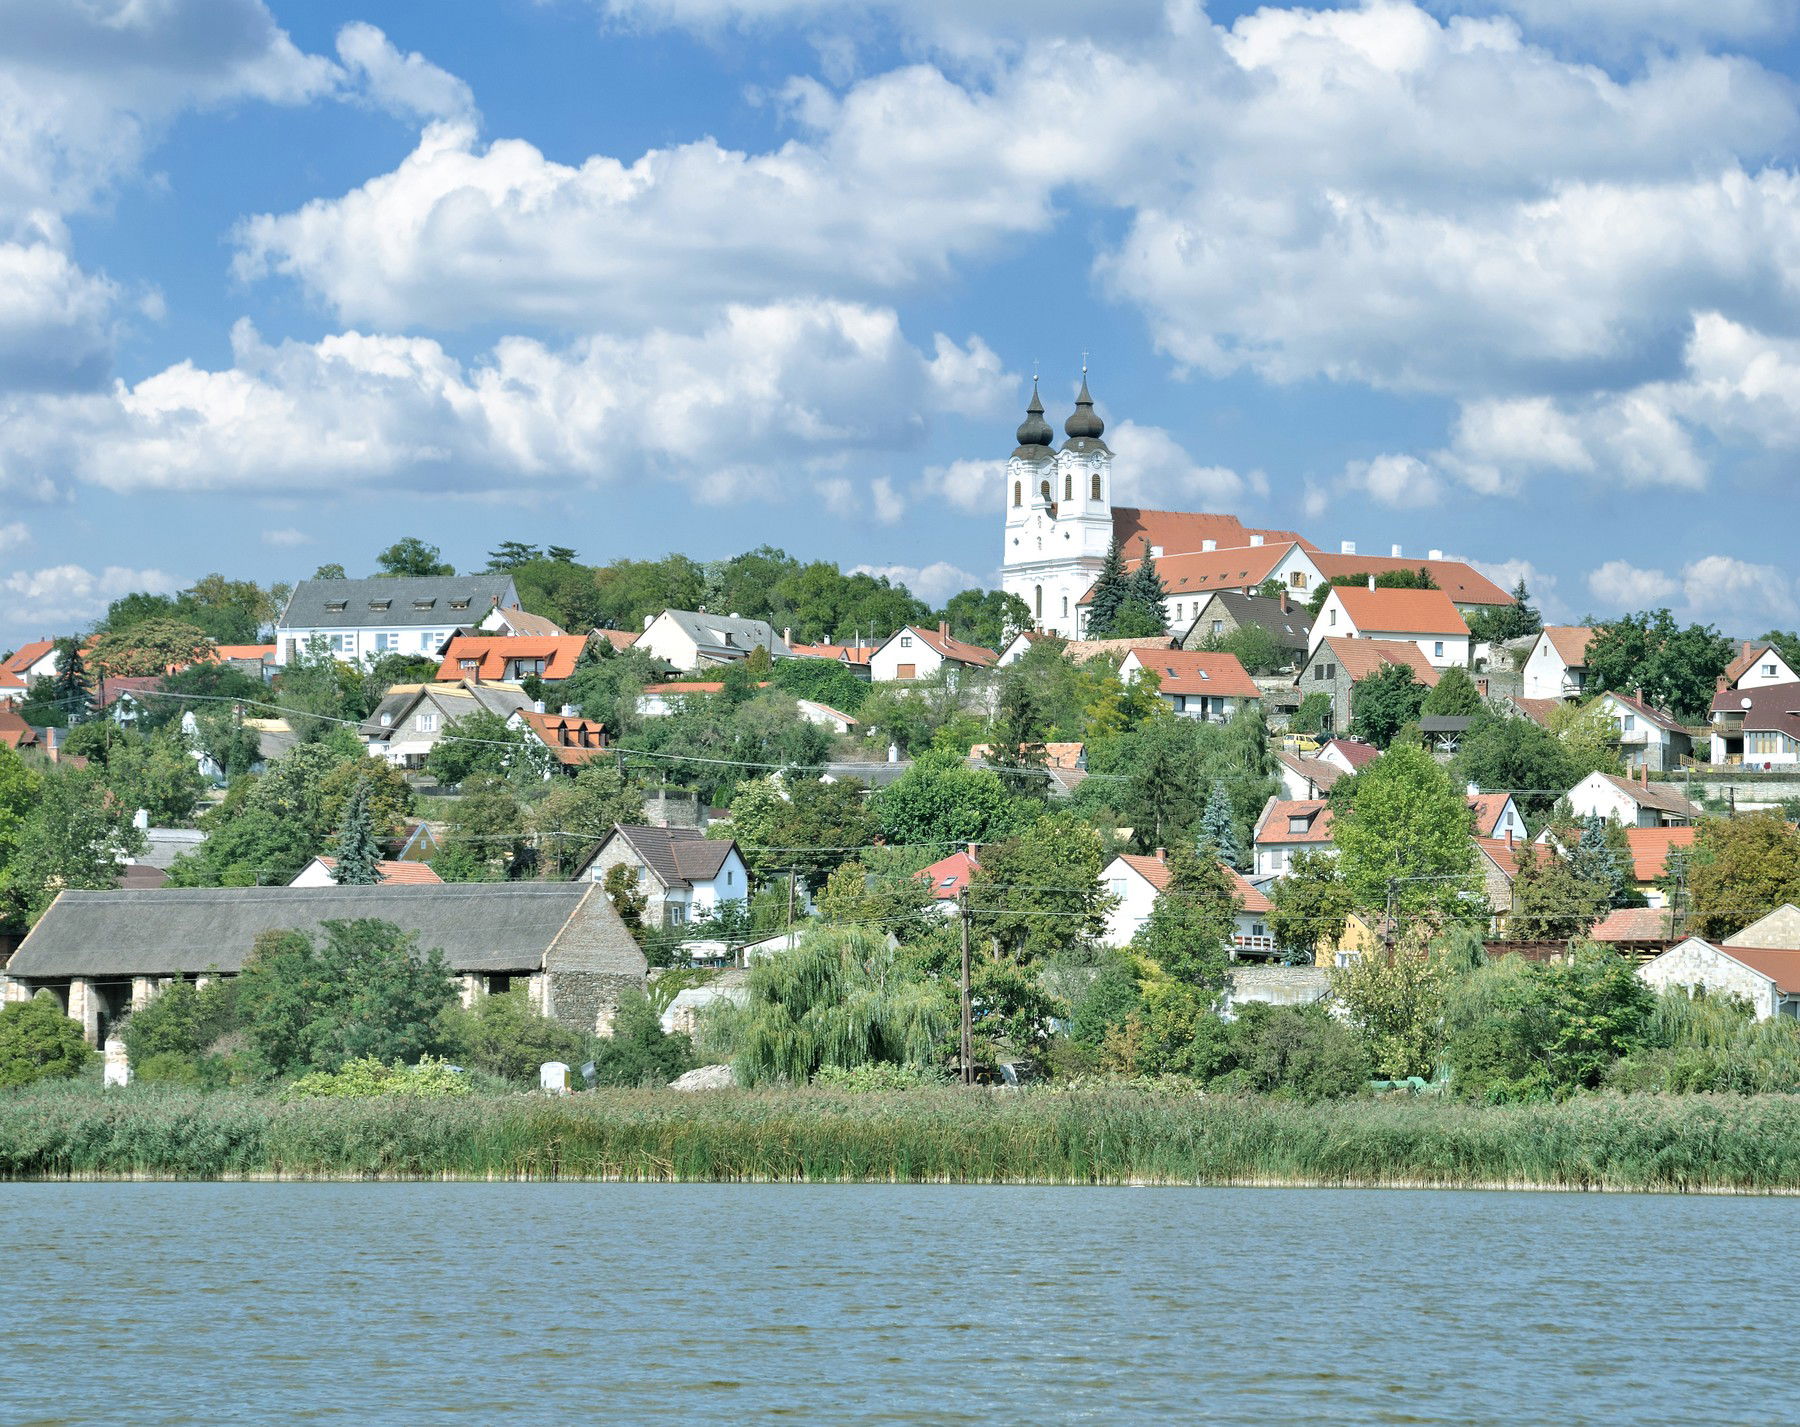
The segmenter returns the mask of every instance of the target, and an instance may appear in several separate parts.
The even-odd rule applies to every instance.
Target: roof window
[[[325,601],[325,608],[330,611],[337,612],[346,611],[348,602],[347,600]]]
[[[412,607],[416,610],[426,611],[434,608],[436,602],[434,598],[424,598],[412,600]]]
[[[367,605],[371,611],[386,611],[390,609],[392,605],[392,599],[384,599],[380,600],[370,600]]]
[[[470,600],[466,599],[449,601],[449,607],[458,610],[465,610],[469,608]]]

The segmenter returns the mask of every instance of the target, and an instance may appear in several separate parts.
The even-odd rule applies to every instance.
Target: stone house
[[[1674,714],[1650,704],[1637,693],[1608,692],[1601,697],[1601,705],[1619,728],[1622,758],[1630,770],[1669,771],[1680,767],[1683,758],[1692,757],[1693,737]]]
[[[1355,682],[1393,664],[1411,668],[1415,681],[1429,688],[1438,682],[1440,674],[1414,642],[1327,636],[1317,641],[1296,684],[1301,697],[1314,693],[1324,693],[1332,700],[1325,731],[1337,734],[1349,729],[1352,713],[1352,695]]]
[[[748,900],[749,882],[746,864],[734,841],[707,838],[695,828],[616,824],[574,876],[578,882],[601,884],[615,865],[630,868],[636,887],[647,899],[645,918],[647,925],[676,927],[704,919],[723,902]]]
[[[1285,591],[1276,598],[1216,589],[1197,605],[1195,613],[1180,640],[1180,648],[1199,649],[1210,639],[1223,638],[1251,626],[1264,629],[1291,658],[1291,667],[1299,667],[1311,646],[1312,620],[1304,604],[1289,599]]]
[[[586,883],[517,882],[480,884],[160,889],[145,891],[63,891],[7,963],[1,988],[7,1001],[27,1000],[41,989],[50,989],[92,1045],[102,1043],[112,1025],[177,979],[198,980],[241,973],[259,935],[279,929],[317,933],[325,922],[369,918],[387,921],[416,936],[421,952],[440,951],[459,984],[464,1003],[523,984],[534,1009],[579,1031],[607,1033],[622,992],[645,987],[646,958],[599,886]]]
[[[1590,774],[1569,791],[1566,799],[1577,818],[1597,815],[1630,828],[1680,827],[1698,822],[1702,815],[1700,809],[1670,784],[1649,781],[1646,771],[1641,770],[1637,781],[1597,772]]]
[[[1639,967],[1637,974],[1656,991],[1674,987],[1703,989],[1712,994],[1739,996],[1748,1002],[1758,1020],[1779,1017],[1800,1019],[1800,909],[1788,903],[1718,943],[1690,936]]]

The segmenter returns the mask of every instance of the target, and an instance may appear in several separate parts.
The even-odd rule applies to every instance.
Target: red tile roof
[[[1348,587],[1333,590],[1357,630],[1390,633],[1468,636],[1468,625],[1444,590],[1426,590]]]
[[[1510,696],[1510,701],[1526,718],[1542,727],[1548,728],[1550,712],[1561,706],[1561,701],[1553,698],[1549,699],[1528,698],[1520,696]]]
[[[430,866],[422,862],[382,860],[376,864],[383,882],[395,884],[439,884],[442,880]],[[320,855],[316,860],[329,871],[335,869],[338,860],[333,857]]]
[[[1728,689],[1715,695],[1712,705],[1713,714],[1743,714],[1742,728],[1746,731],[1781,731],[1800,740],[1800,682],[1764,686],[1747,690]]]
[[[1333,659],[1353,682],[1378,672],[1389,665],[1403,665],[1413,670],[1414,680],[1429,687],[1435,686],[1441,675],[1414,642],[1332,636],[1320,641],[1312,656],[1314,664],[1318,662],[1318,648],[1329,648]]]
[[[612,629],[594,629],[588,637],[592,639],[598,639],[610,644],[617,650],[623,650],[634,645],[638,637],[638,633],[633,631]]]
[[[1248,546],[1196,553],[1156,557],[1154,563],[1168,593],[1172,596],[1215,590],[1253,590],[1268,578],[1293,545],[1291,541],[1276,545]],[[1137,552],[1128,551],[1127,569],[1135,569],[1141,562],[1141,546]],[[1087,604],[1093,595],[1091,587],[1079,603]]]
[[[1725,677],[1728,685],[1735,686],[1740,679],[1752,669],[1764,654],[1772,650],[1772,646],[1766,643],[1743,642],[1739,653],[1728,666],[1725,672]]]
[[[1168,862],[1163,858],[1133,854],[1121,854],[1119,858],[1140,875],[1160,894],[1167,890],[1170,876]],[[1221,864],[1233,884],[1242,912],[1254,915],[1267,915],[1273,908],[1267,897],[1236,870]]]
[[[799,657],[807,657],[833,660],[850,665],[867,665],[879,642],[870,642],[850,645],[830,643],[809,644],[795,643],[789,645],[790,652]]]
[[[973,873],[979,864],[967,851],[959,850],[913,874],[928,884],[934,898],[940,901],[954,901],[968,884]]]
[[[1518,839],[1510,843],[1504,839],[1478,836],[1474,840],[1476,845],[1510,881],[1514,878],[1527,856],[1538,862],[1557,854],[1548,846]]]
[[[1772,980],[1780,991],[1787,994],[1800,993],[1800,950],[1781,948],[1753,948],[1715,943],[1709,943],[1722,953]]]
[[[549,636],[490,635],[486,636],[458,636],[450,640],[436,677],[440,681],[455,681],[466,677],[498,682],[510,677],[509,670],[520,660],[544,660],[545,666],[541,677],[548,681],[559,681],[572,675],[577,661],[588,645],[586,638],[578,635]]]
[[[1159,678],[1159,691],[1164,694],[1199,695],[1251,699],[1261,699],[1262,693],[1236,656],[1231,653],[1178,650],[1148,650],[1134,651],[1129,657]]]
[[[1379,757],[1381,752],[1373,746],[1354,739],[1342,738],[1331,738],[1322,745],[1322,749],[1335,749],[1354,768],[1359,770]]]
[[[1596,631],[1589,627],[1563,626],[1545,626],[1542,632],[1567,668],[1586,667],[1587,652]]]
[[[603,723],[578,717],[520,709],[517,716],[551,751],[564,765],[579,765],[605,755],[608,748],[607,735]]]
[[[1477,837],[1492,837],[1502,816],[1511,800],[1507,793],[1469,795],[1467,800],[1473,813]]]
[[[1691,848],[1697,836],[1697,827],[1691,826],[1664,828],[1626,828],[1625,833],[1632,859],[1634,880],[1641,883],[1653,882],[1661,878],[1670,848]]]
[[[1315,547],[1294,531],[1246,528],[1237,517],[1225,514],[1174,512],[1114,506],[1113,513],[1113,535],[1128,559],[1138,557],[1143,539],[1172,556],[1203,551],[1205,540],[1212,539],[1219,549],[1251,546],[1252,537],[1261,536],[1265,545],[1299,544],[1311,552]]]
[[[1403,570],[1416,571],[1423,568],[1429,572],[1441,591],[1457,604],[1510,605],[1515,603],[1511,595],[1463,561],[1447,560],[1415,560],[1406,558],[1314,553],[1309,557],[1324,578],[1382,574]]]
[[[1256,843],[1266,845],[1305,843],[1323,845],[1332,842],[1333,812],[1324,800],[1301,801],[1276,799],[1272,801],[1258,825],[1254,839]],[[1299,832],[1289,830],[1289,820],[1298,817],[1307,817],[1309,821],[1307,830]]]
[[[1608,944],[1630,943],[1666,946],[1682,939],[1679,933],[1670,933],[1670,914],[1667,908],[1616,908],[1588,932],[1589,939]]]
[[[15,749],[37,747],[40,741],[39,736],[34,728],[9,707],[0,707],[0,744]]]
[[[973,666],[986,667],[996,664],[999,656],[996,651],[964,642],[943,634],[936,630],[928,630],[915,626],[908,626],[909,631],[946,659]]]

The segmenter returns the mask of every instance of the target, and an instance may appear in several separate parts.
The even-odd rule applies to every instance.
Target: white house
[[[791,658],[791,650],[768,621],[699,612],[669,609],[646,619],[645,627],[633,645],[674,669],[684,672],[733,663],[748,657],[756,648],[766,649],[773,658]]]
[[[432,749],[456,721],[483,710],[506,720],[518,710],[532,707],[533,702],[519,686],[462,681],[450,683],[394,685],[358,731],[372,756],[380,757],[398,768],[421,768]]]
[[[1800,677],[1774,646],[1766,643],[1745,642],[1725,673],[1726,687],[1734,689],[1746,690],[1787,683],[1800,682]]]
[[[1693,737],[1672,713],[1655,707],[1637,695],[1609,691],[1601,696],[1601,705],[1619,728],[1622,755],[1629,769],[1663,771],[1679,768],[1684,757],[1691,757],[1693,750]]]
[[[1289,800],[1271,798],[1258,821],[1254,834],[1254,872],[1258,877],[1284,875],[1291,869],[1294,857],[1301,852],[1320,852],[1335,854],[1332,829],[1333,813],[1324,800]]]
[[[1621,823],[1624,827],[1679,827],[1698,822],[1702,811],[1669,783],[1651,782],[1641,774],[1639,782],[1594,771],[1579,782],[1566,796],[1576,817],[1596,816]]]
[[[1637,975],[1655,990],[1679,987],[1741,997],[1750,1004],[1757,1019],[1800,1018],[1800,908],[1787,903],[1719,943],[1691,936],[1640,967]]]
[[[1119,948],[1127,945],[1149,918],[1158,897],[1167,889],[1170,875],[1165,853],[1150,856],[1120,854],[1101,872],[1102,883],[1115,902],[1107,914],[1105,944]],[[1278,948],[1267,926],[1272,907],[1266,896],[1234,869],[1226,868],[1235,888],[1240,907],[1234,919],[1233,953],[1273,954]]]
[[[470,575],[420,578],[316,579],[299,582],[276,622],[274,664],[281,668],[306,652],[315,637],[339,660],[350,662],[397,653],[434,658],[456,628],[474,625],[494,609],[517,605],[519,598],[511,576],[501,572]]]
[[[54,640],[44,639],[25,643],[0,662],[0,697],[18,697],[28,693],[32,682],[41,677],[52,677],[57,671],[59,662]]]
[[[1507,793],[1484,794],[1474,791],[1472,784],[1468,799],[1473,816],[1475,837],[1503,840],[1527,841],[1528,836],[1526,824],[1512,796]]]
[[[1023,631],[1012,636],[998,653],[996,667],[1007,667],[1021,660],[1035,644],[1052,637],[1038,631]]]
[[[1711,760],[1714,764],[1759,767],[1791,766],[1800,763],[1800,681],[1740,689],[1725,688],[1716,693],[1712,705]]]
[[[827,728],[838,734],[848,734],[860,727],[859,720],[829,705],[811,699],[801,698],[796,701],[799,715],[802,720]]]
[[[1119,679],[1127,684],[1141,671],[1147,671],[1158,680],[1158,693],[1178,716],[1216,722],[1226,721],[1247,703],[1262,699],[1262,692],[1233,653],[1178,650],[1133,650],[1121,661]]]
[[[602,883],[614,865],[630,867],[636,887],[647,899],[646,922],[654,926],[679,926],[704,919],[723,902],[748,900],[749,881],[745,862],[734,841],[706,838],[698,829],[615,824],[574,878]]]
[[[496,605],[490,608],[477,627],[488,633],[503,636],[517,636],[547,638],[564,637],[568,633],[548,617],[524,611],[515,605],[509,606]]]
[[[1588,684],[1587,653],[1595,632],[1589,627],[1545,626],[1532,645],[1522,671],[1522,694],[1527,699],[1574,700],[1584,696]]]
[[[1342,637],[1408,642],[1416,645],[1434,669],[1469,664],[1471,643],[1468,625],[1449,596],[1442,590],[1393,589],[1373,587],[1365,587],[1337,587],[1327,596],[1311,629],[1315,648],[1325,638]]]
[[[380,879],[383,883],[415,885],[439,884],[442,880],[428,864],[422,862],[382,860],[376,864]],[[316,856],[287,885],[295,887],[324,887],[337,885],[335,874],[337,858],[329,856]]]
[[[941,623],[935,631],[909,625],[896,632],[876,649],[870,660],[871,678],[874,683],[909,682],[929,679],[945,668],[954,671],[993,668],[999,659],[995,651],[951,638],[947,623]]]
[[[1318,759],[1334,766],[1344,773],[1354,773],[1380,757],[1380,751],[1371,745],[1351,738],[1332,738],[1323,744],[1316,755]]]

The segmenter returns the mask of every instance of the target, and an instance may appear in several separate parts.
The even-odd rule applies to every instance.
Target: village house
[[[1198,603],[1193,617],[1179,643],[1183,649],[1198,649],[1209,640],[1222,639],[1247,628],[1260,628],[1289,656],[1289,668],[1298,668],[1311,648],[1312,620],[1304,604],[1289,599],[1285,589],[1277,598],[1227,591],[1214,591]]]
[[[492,635],[486,636],[457,635],[449,640],[436,677],[441,681],[477,680],[487,682],[515,682],[534,676],[547,683],[561,681],[571,676],[589,641],[583,636]]]
[[[958,915],[960,898],[979,866],[974,849],[958,850],[920,870],[915,877],[929,886],[937,911],[946,916]]]
[[[1388,641],[1328,635],[1317,640],[1296,685],[1301,696],[1323,692],[1332,701],[1326,721],[1326,732],[1347,730],[1351,721],[1354,683],[1391,665],[1403,665],[1411,670],[1415,681],[1429,688],[1436,685],[1441,674],[1412,641]]]
[[[464,679],[456,683],[395,685],[358,730],[373,756],[381,757],[397,768],[421,769],[431,751],[457,721],[483,711],[505,720],[520,709],[532,707],[533,701],[517,685],[490,685]]]
[[[1681,768],[1683,759],[1693,756],[1693,738],[1684,725],[1671,713],[1651,705],[1637,693],[1607,692],[1600,697],[1601,706],[1619,728],[1622,758],[1630,770],[1670,771]]]
[[[1234,654],[1173,649],[1161,651],[1131,651],[1119,666],[1119,678],[1128,684],[1140,671],[1148,671],[1158,681],[1158,694],[1179,717],[1224,723],[1248,703],[1262,700],[1262,692]]]
[[[861,726],[854,716],[814,699],[800,698],[796,700],[796,712],[802,720],[828,729],[834,733],[842,735],[851,733]]]
[[[1275,753],[1284,796],[1289,800],[1307,801],[1325,798],[1336,782],[1346,774],[1337,764],[1315,757],[1279,751]]]
[[[1168,889],[1170,874],[1166,851],[1161,849],[1151,856],[1120,854],[1101,872],[1101,882],[1114,901],[1107,914],[1106,946],[1127,946],[1150,917],[1157,899]],[[1240,955],[1272,956],[1279,950],[1267,926],[1272,907],[1265,894],[1234,869],[1224,867],[1233,885],[1239,908],[1235,914],[1231,953],[1234,960]]]
[[[476,627],[488,634],[505,637],[565,638],[568,633],[548,617],[528,612],[515,605],[493,605]]]
[[[507,726],[524,733],[538,741],[548,750],[554,761],[553,770],[573,774],[588,763],[607,755],[609,741],[603,723],[580,717],[572,707],[565,705],[557,712],[548,712],[541,702],[513,710],[507,719]]]
[[[19,752],[34,751],[41,747],[43,737],[15,711],[11,704],[0,704],[0,746],[5,746]]]
[[[576,873],[576,880],[601,884],[614,866],[629,867],[635,887],[647,899],[645,922],[652,926],[678,927],[705,919],[722,903],[749,899],[749,881],[746,864],[734,840],[710,839],[694,828],[615,824]]]
[[[1695,936],[1686,938],[1638,968],[1637,975],[1656,991],[1677,987],[1739,997],[1748,1003],[1758,1021],[1780,1017],[1800,1019],[1800,908],[1788,903],[1719,942]]]
[[[935,632],[916,626],[903,627],[877,647],[870,659],[871,677],[874,683],[909,682],[929,679],[945,669],[955,674],[992,668],[997,664],[998,655],[995,651],[954,639],[947,623],[940,623]]]
[[[668,609],[653,617],[646,617],[644,629],[632,646],[645,651],[671,669],[685,673],[742,661],[760,647],[776,659],[792,657],[789,648],[768,621],[694,611]]]
[[[793,657],[801,659],[820,659],[838,663],[865,682],[870,680],[870,661],[878,641],[863,642],[859,639],[849,644],[827,643],[796,643],[783,632]]]
[[[1522,834],[1515,836],[1492,836],[1478,834],[1474,840],[1477,873],[1480,877],[1490,916],[1489,931],[1494,938],[1505,939],[1509,933],[1508,924],[1513,904],[1513,887],[1521,867],[1527,859],[1539,862],[1558,855],[1553,848],[1526,840]]]
[[[1334,765],[1346,773],[1355,773],[1380,758],[1380,750],[1369,744],[1347,737],[1335,737],[1325,741],[1320,747],[1316,756],[1321,761]]]
[[[1313,625],[1312,636],[1315,646],[1324,639],[1353,638],[1415,644],[1432,668],[1441,669],[1470,663],[1471,642],[1468,626],[1449,596],[1441,590],[1375,588],[1371,580],[1369,587],[1335,587],[1326,598]]]
[[[1698,822],[1702,811],[1669,783],[1650,782],[1646,773],[1641,773],[1638,781],[1594,771],[1583,779],[1567,794],[1569,804],[1576,817],[1598,816],[1630,828],[1679,827]]]
[[[1323,800],[1287,800],[1272,797],[1258,820],[1254,833],[1254,873],[1258,878],[1285,876],[1291,869],[1295,855],[1301,852],[1335,853],[1332,835],[1333,812]]]
[[[518,596],[510,574],[485,573],[464,576],[304,580],[297,585],[276,622],[274,663],[281,668],[306,654],[314,638],[339,660],[354,663],[395,653],[435,658],[456,628],[476,621],[494,608],[518,605]]]
[[[440,951],[461,988],[464,1004],[523,985],[532,1008],[580,1032],[608,1034],[621,994],[645,987],[646,960],[601,887],[586,883],[512,882],[475,884],[211,888],[61,892],[13,955],[2,979],[6,1001],[27,1000],[41,988],[51,991],[91,1044],[100,1045],[117,1021],[177,979],[200,981],[241,972],[260,934],[294,929],[316,935],[325,922],[369,918],[390,922],[416,938],[421,952]]]
[[[1629,876],[1634,890],[1643,896],[1651,907],[1662,907],[1667,899],[1660,884],[1668,872],[1671,854],[1682,855],[1695,844],[1698,829],[1692,825],[1667,827],[1629,827],[1624,830],[1631,861]]]
[[[438,885],[443,881],[428,864],[422,862],[383,860],[375,864],[380,883],[400,885]],[[335,873],[337,858],[330,856],[316,856],[287,884],[291,887],[329,887],[338,885]]]
[[[1761,642],[1743,642],[1737,655],[1728,666],[1723,677],[1727,688],[1743,690],[1800,682],[1800,676],[1773,645]]]
[[[57,671],[59,664],[54,640],[42,639],[24,644],[0,662],[0,700],[9,697],[21,698],[29,692],[31,683],[40,677],[52,677]]]
[[[1587,651],[1596,631],[1588,627],[1545,626],[1534,641],[1524,663],[1521,693],[1525,699],[1568,701],[1583,698],[1588,686]]]
[[[1477,838],[1526,841],[1528,834],[1526,824],[1512,796],[1508,793],[1484,794],[1471,790],[1467,798],[1472,814],[1474,834]]]
[[[1716,765],[1772,768],[1800,764],[1800,681],[1718,691],[1713,698],[1710,761]]]

